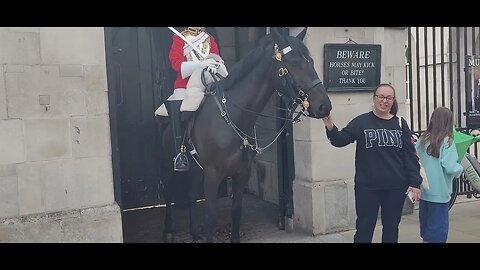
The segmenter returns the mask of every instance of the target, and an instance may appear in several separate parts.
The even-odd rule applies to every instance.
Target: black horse
[[[243,193],[250,175],[250,167],[256,152],[256,147],[251,137],[258,114],[262,111],[275,90],[291,100],[291,112],[300,104],[309,116],[317,119],[328,115],[332,107],[324,87],[316,72],[313,61],[306,46],[303,44],[306,28],[296,37],[290,36],[283,29],[271,28],[271,33],[260,40],[260,45],[239,62],[228,76],[214,85],[211,89],[212,93],[197,112],[195,121],[190,130],[190,137],[199,155],[198,161],[202,168],[190,157],[190,170],[186,172],[173,172],[172,158],[174,154],[171,132],[162,129],[163,160],[162,165],[164,174],[162,178],[165,193],[166,209],[164,238],[170,241],[173,234],[173,222],[171,214],[171,206],[174,184],[182,189],[190,208],[190,232],[195,240],[200,239],[193,208],[202,184],[206,203],[206,214],[205,233],[207,242],[212,242],[216,221],[216,201],[219,184],[227,177],[232,177],[232,223],[231,242],[240,242],[240,223]]]

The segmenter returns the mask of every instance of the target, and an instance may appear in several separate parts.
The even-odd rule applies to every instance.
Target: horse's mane
[[[272,44],[273,40],[270,35],[266,35],[259,40],[260,45],[256,48],[252,50],[243,58],[236,64],[234,66],[231,72],[229,72],[228,76],[224,79],[219,82],[220,86],[226,91],[232,87],[236,83],[252,70],[265,55],[265,50],[268,44]]]
[[[289,43],[293,50],[298,51],[304,56],[308,58],[310,58],[310,53],[308,49],[305,45],[300,39],[290,36],[287,37]]]
[[[259,40],[259,46],[251,51],[233,67],[232,71],[230,72],[228,76],[219,82],[220,86],[227,92],[232,86],[252,70],[265,55],[265,50],[269,48],[269,46],[272,47],[272,58],[273,56],[273,39],[270,33]],[[297,38],[290,36],[287,37],[289,43],[293,49],[297,50],[307,57],[311,57],[307,47]]]

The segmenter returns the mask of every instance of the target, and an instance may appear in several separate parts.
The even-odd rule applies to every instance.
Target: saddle
[[[187,152],[189,152],[192,157],[201,168],[203,169],[199,162],[199,156],[191,139],[190,135],[195,123],[196,117],[198,115],[197,111],[181,111],[181,117],[182,121],[186,124],[185,130],[182,141],[183,141],[187,148]],[[206,86],[206,90],[202,99],[199,105],[201,108],[209,96],[215,95],[218,84],[218,80]],[[224,78],[220,76],[221,80]]]
[[[198,69],[193,72],[189,79],[185,89],[181,88],[179,89],[175,89],[174,92],[167,100],[182,100],[182,103],[180,109],[181,112],[192,112],[197,111],[199,107],[203,104],[205,96],[205,89],[208,88],[217,81],[227,76],[228,74],[226,67],[223,62],[218,62],[218,68],[216,74],[210,73],[205,70]],[[155,111],[155,115],[168,116],[168,113],[164,104],[163,104]]]

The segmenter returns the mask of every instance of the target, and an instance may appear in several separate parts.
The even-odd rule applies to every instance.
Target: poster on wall
[[[324,83],[327,91],[371,91],[380,83],[381,67],[381,45],[375,44],[324,44]]]
[[[480,128],[480,96],[479,92],[480,88],[480,56],[474,55],[466,55],[466,63],[467,81],[465,89],[466,89],[466,109],[467,107],[466,120],[467,128],[471,129],[475,129]]]

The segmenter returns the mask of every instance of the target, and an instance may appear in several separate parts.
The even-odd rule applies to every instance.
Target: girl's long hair
[[[423,149],[427,143],[430,143],[426,149],[426,153],[431,156],[438,158],[440,153],[440,149],[443,143],[445,138],[448,137],[449,147],[453,142],[453,114],[451,110],[445,107],[437,107],[433,112],[427,129],[421,136],[421,143],[420,145]]]

